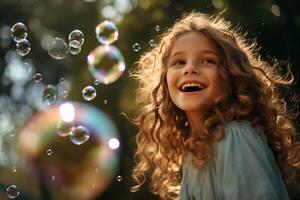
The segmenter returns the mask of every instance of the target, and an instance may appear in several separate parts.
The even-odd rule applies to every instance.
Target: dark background
[[[28,80],[18,85],[18,80],[12,80],[5,75],[5,70],[8,64],[7,60],[8,52],[15,52],[15,44],[7,34],[7,30],[16,23],[20,21],[27,25],[28,35],[32,50],[28,56],[18,58],[22,61],[30,62],[35,72],[40,72],[43,76],[42,84],[50,84],[57,85],[61,76],[71,84],[68,99],[76,101],[84,102],[81,93],[82,88],[93,83],[93,79],[87,69],[86,57],[90,51],[99,45],[95,35],[95,26],[106,18],[116,22],[120,35],[118,41],[114,43],[122,53],[125,58],[126,70],[121,78],[113,84],[95,86],[99,95],[92,101],[87,103],[98,107],[109,115],[117,126],[120,134],[122,146],[119,171],[116,175],[120,175],[124,178],[121,182],[114,180],[109,188],[96,199],[111,200],[149,200],[158,198],[150,193],[147,185],[143,187],[141,191],[136,193],[130,193],[129,189],[133,184],[130,176],[133,165],[134,138],[137,131],[120,113],[124,112],[131,117],[136,117],[134,99],[135,89],[137,83],[129,77],[128,71],[143,52],[150,48],[149,39],[155,39],[185,13],[193,10],[211,14],[216,14],[227,8],[223,16],[235,25],[241,27],[241,31],[247,33],[247,39],[256,41],[261,47],[260,51],[262,58],[272,62],[274,58],[290,64],[296,78],[296,82],[291,89],[299,94],[300,85],[298,80],[300,59],[300,4],[295,0],[254,0],[250,1],[226,0],[136,0],[124,0],[120,1],[110,0],[89,2],[82,0],[0,0],[0,88],[0,173],[1,193],[5,192],[5,184],[10,184],[13,179],[21,189],[24,184],[28,188],[16,199],[53,199],[50,189],[39,187],[37,182],[29,183],[27,173],[17,173],[13,176],[7,172],[13,166],[17,166],[22,171],[21,157],[15,150],[16,141],[14,141],[18,134],[17,130],[27,118],[39,110],[39,106],[28,102],[25,97],[33,80]],[[46,50],[42,48],[41,41],[45,35],[60,36],[66,40],[69,33],[75,29],[80,29],[85,35],[85,41],[81,53],[75,56],[69,54],[64,60],[55,60],[49,56]],[[117,7],[124,2],[130,4],[130,8],[116,10],[117,17],[102,16],[103,9]],[[299,181],[288,186],[291,199],[295,200],[300,198],[300,188]],[[137,52],[133,51],[132,46],[135,42],[140,44],[141,50]],[[297,107],[292,102],[288,101],[290,109]],[[4,120],[10,124],[10,128],[4,129],[5,125]],[[154,28],[158,25],[160,28],[159,32]],[[299,133],[299,127],[297,122],[296,127]],[[295,120],[299,123],[299,117]],[[1,198],[7,198],[2,194]]]

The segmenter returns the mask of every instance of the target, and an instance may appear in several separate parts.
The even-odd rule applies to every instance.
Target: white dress
[[[189,161],[191,159],[188,155],[184,160],[182,168],[183,175],[180,193],[180,200],[285,200],[289,199],[287,191],[279,170],[274,158],[273,154],[268,145],[266,136],[260,133],[247,121],[233,121],[224,126],[224,137],[220,142],[215,144],[215,157],[209,162],[208,167],[203,170],[199,170],[193,167]]]

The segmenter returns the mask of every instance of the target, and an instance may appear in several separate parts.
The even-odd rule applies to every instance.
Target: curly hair
[[[281,73],[279,69],[279,62],[270,63],[261,59],[256,43],[247,41],[244,34],[241,34],[237,28],[233,28],[230,23],[219,16],[209,16],[203,13],[193,12],[184,16],[162,35],[159,44],[148,52],[142,55],[137,64],[130,72],[132,77],[138,80],[138,87],[136,96],[139,107],[139,117],[132,121],[140,128],[136,139],[137,149],[135,155],[135,165],[132,175],[136,184],[130,191],[137,191],[146,182],[147,177],[151,177],[151,188],[153,193],[157,194],[164,200],[178,198],[181,176],[181,166],[184,155],[188,152],[193,153],[193,164],[199,168],[203,168],[208,161],[213,158],[213,145],[223,138],[225,124],[233,120],[248,120],[254,127],[261,128],[268,139],[268,143],[275,157],[277,163],[285,180],[289,180],[294,177],[295,173],[300,167],[300,144],[296,137],[296,129],[292,122],[297,117],[289,113],[286,103],[281,93],[280,86],[291,86],[295,79],[288,64],[286,73]],[[185,112],[174,105],[169,95],[166,81],[167,63],[173,43],[181,35],[190,31],[198,31],[202,33],[217,45],[221,55],[221,63],[218,69],[219,73],[225,81],[227,87],[226,91],[215,99],[212,107],[207,110],[205,117],[203,134],[196,136],[190,134],[190,129]],[[298,96],[294,95],[294,99],[298,102]]]

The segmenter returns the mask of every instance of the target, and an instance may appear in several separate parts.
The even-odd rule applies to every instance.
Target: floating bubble
[[[55,176],[51,176],[51,180],[54,181],[55,181],[56,177]]]
[[[6,189],[7,195],[10,199],[14,199],[18,197],[20,193],[16,185],[12,185],[10,186]]]
[[[119,34],[116,25],[112,22],[105,20],[96,26],[96,36],[98,40],[101,44],[107,45],[111,44],[117,40]]]
[[[122,175],[121,177],[120,175],[116,177],[117,181],[120,182],[123,180]]]
[[[44,88],[43,97],[43,101],[46,105],[50,105],[56,102],[57,98],[57,92],[56,88],[52,85],[47,85],[45,89]]]
[[[27,35],[27,29],[25,25],[21,22],[16,23],[11,29],[12,37],[12,38],[15,42],[19,42],[21,40],[26,39]]]
[[[51,156],[53,153],[52,149],[47,149],[46,154],[49,156]]]
[[[154,40],[155,39],[150,39],[149,41],[149,45],[152,47],[154,47],[156,44]]]
[[[89,131],[86,127],[82,126],[76,126],[76,127],[71,130],[73,131],[71,131],[69,136],[71,141],[75,144],[78,145],[80,145],[84,143],[89,139],[90,135]]]
[[[156,24],[155,29],[158,33],[160,31],[160,27],[161,26],[157,25]]]
[[[42,75],[40,73],[36,73],[33,78],[34,78],[35,82],[37,82],[38,83],[42,81]]]
[[[25,160],[28,165],[25,165],[36,179],[40,180],[40,184],[47,189],[57,191],[57,195],[63,196],[67,199],[94,199],[100,195],[110,185],[117,175],[119,159],[120,148],[113,150],[107,144],[112,137],[118,139],[118,132],[114,124],[105,113],[92,105],[79,103],[69,101],[59,104],[55,104],[45,108],[44,110],[36,113],[21,127],[18,137],[18,146]],[[89,134],[88,140],[83,145],[75,145],[66,138],[62,138],[57,135],[57,129],[58,123],[62,121],[62,116],[69,116],[70,108],[68,107],[72,107],[72,118],[64,117],[68,122],[71,118],[75,127],[82,126],[88,130]],[[57,149],[55,152],[55,157],[50,157],[45,153],[50,146],[52,150]],[[54,183],[52,179],[53,175],[56,178]],[[94,182],[94,189],[90,186]],[[95,173],[95,169],[98,169],[98,174]],[[78,139],[82,142],[85,140]]]
[[[67,90],[65,90],[62,92],[62,96],[64,99],[68,97],[69,94]]]
[[[100,173],[99,172],[99,168],[96,168],[95,171],[96,174]]]
[[[80,53],[81,49],[81,47],[79,41],[75,40],[73,40],[69,42],[69,51],[72,55],[76,55]]]
[[[141,49],[140,44],[138,43],[134,43],[132,46],[133,50],[136,52],[140,51]]]
[[[68,52],[68,46],[64,40],[58,37],[51,40],[48,45],[48,52],[51,57],[55,59],[63,59],[67,56]]]
[[[104,99],[104,104],[107,104],[107,99]]]
[[[73,122],[68,122],[60,121],[57,125],[57,134],[62,137],[64,137],[69,136],[71,131],[72,131],[72,129],[74,126]]]
[[[17,53],[22,56],[28,55],[27,54],[30,52],[31,48],[30,43],[27,39],[23,39],[19,41],[18,42],[16,45],[17,49]]]
[[[120,51],[115,47],[111,45],[106,45],[108,46],[100,46],[95,49],[88,55],[87,59],[89,66],[89,70],[95,79],[100,81],[101,83],[108,84],[113,82],[117,80],[122,75],[124,70],[125,70],[125,64],[124,59]]]
[[[97,95],[96,90],[93,86],[86,86],[82,91],[82,95],[85,100],[89,101],[93,100],[96,96]]]
[[[13,166],[13,171],[15,174],[17,170],[15,166]]]
[[[73,30],[69,35],[69,42],[73,41],[77,41],[79,43],[79,47],[81,47],[83,45],[84,41],[84,34],[79,30]]]
[[[94,80],[94,85],[97,86],[101,83],[100,82],[99,80]]]

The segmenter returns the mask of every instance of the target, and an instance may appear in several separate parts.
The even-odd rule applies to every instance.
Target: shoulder
[[[265,135],[263,134],[262,129],[257,128],[252,125],[251,122],[244,120],[240,121],[232,121],[228,123],[224,126],[223,139],[218,142],[219,144],[218,145],[220,148],[233,147],[233,146],[240,147],[239,149],[243,149],[247,146],[252,146],[250,147],[256,146],[265,147],[267,143],[267,139]]]
[[[232,121],[224,125],[224,139],[230,137],[236,136],[243,137],[252,137],[256,138],[258,137],[260,139],[265,136],[263,133],[262,129],[255,127],[251,124],[251,122],[244,120],[240,120],[242,121]]]

